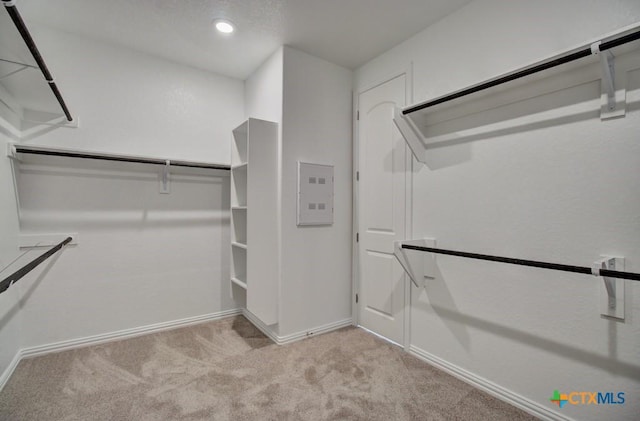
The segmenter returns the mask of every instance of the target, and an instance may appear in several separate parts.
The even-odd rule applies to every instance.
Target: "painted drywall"
[[[0,215],[3,215],[0,219],[0,279],[3,279],[14,271],[19,269],[19,264],[24,263],[21,258],[13,264],[14,260],[19,257],[18,242],[18,220],[13,172],[10,160],[3,156],[0,160]],[[10,365],[20,347],[20,309],[17,285],[14,285],[0,295],[0,345],[0,379]],[[0,150],[5,151],[8,141],[15,141],[14,131],[6,120],[0,117]]]
[[[20,233],[78,233],[78,245],[67,248],[56,257],[24,278],[20,285],[23,301],[21,348],[27,348],[216,313],[240,307],[244,304],[232,298],[229,283],[229,182],[227,173],[171,169],[171,194],[159,194],[158,168],[154,166],[68,159],[31,157],[20,165],[18,189],[20,194]],[[243,81],[219,76],[122,48],[34,26],[32,32],[74,116],[79,117],[80,127],[76,129],[44,126],[23,126],[23,143],[117,153],[223,163],[230,162],[230,132],[244,117]]]
[[[596,112],[586,118],[553,122],[445,145],[432,150],[430,166],[414,163],[413,192],[413,238],[434,237],[440,247],[587,266],[602,254],[626,256],[627,271],[640,271],[640,244],[639,201],[640,143],[636,132],[640,124],[639,110],[634,105],[625,118],[601,122]],[[411,289],[411,345],[426,355],[433,356],[471,376],[482,378],[558,414],[577,419],[635,419],[640,411],[640,306],[640,286],[627,281],[627,319],[622,323],[601,319],[598,306],[600,281],[592,277],[438,256],[439,277],[423,290]],[[358,92],[400,69],[413,63],[413,96],[417,103],[521,67],[640,20],[640,4],[636,1],[515,1],[481,0],[472,3],[357,70],[356,87]],[[565,393],[573,391],[626,392],[625,405],[568,405],[561,409],[549,401],[555,389]],[[572,94],[599,96],[598,84],[581,86]],[[566,99],[561,94],[538,100],[553,112],[554,106]],[[638,74],[630,75],[630,89],[639,89]],[[637,90],[628,92],[628,101],[640,99]]]
[[[244,96],[245,118],[255,118],[275,122],[281,126],[283,109],[283,53],[284,49],[281,47],[272,54],[244,83]]]
[[[352,71],[289,47],[284,48],[284,106],[282,134],[283,149],[282,160],[282,200],[281,309],[280,335],[287,335],[351,318],[351,240],[352,224],[351,188],[352,180],[351,101]],[[334,166],[334,220],[331,226],[297,226],[297,161]]]
[[[79,117],[80,129],[52,129],[45,127],[27,128],[24,142],[90,150],[178,159],[228,163],[230,159],[230,131],[243,121],[243,81],[217,75],[133,51],[48,29],[36,24],[32,30],[35,39],[73,115]]]
[[[277,172],[276,176],[277,180],[281,179],[282,124],[283,106],[283,49],[281,46],[244,81],[244,96],[245,118],[254,118],[278,123],[277,147]],[[280,257],[280,228],[281,214],[279,211],[276,217],[278,226],[276,227],[277,235],[272,244],[277,248],[276,254]],[[234,285],[231,292],[237,299],[246,301],[246,291]],[[277,336],[277,325],[269,327],[265,326],[266,332]],[[275,187],[277,197],[275,201],[280,202],[281,192],[281,186],[279,181]],[[280,262],[278,258],[273,264],[277,265],[275,270],[279,280],[280,276]]]
[[[48,266],[35,272],[20,285],[29,295],[23,306],[23,347],[30,347],[219,312],[238,307],[230,297],[229,272],[229,183],[227,174],[212,175],[208,170],[187,173],[173,170],[171,182],[171,194],[159,194],[158,173],[147,166],[134,164],[94,164],[71,159],[49,158],[20,166],[21,230],[23,234],[49,232],[78,233],[78,245],[68,247]],[[48,271],[45,277],[38,276],[44,270]]]
[[[352,71],[288,47],[284,47],[274,53],[245,83],[245,102],[246,116],[279,122],[279,180],[278,193],[281,210],[279,217],[279,239],[273,242],[280,250],[279,324],[269,327],[276,336],[285,337],[341,322],[351,317],[350,295],[351,289],[351,159],[351,99]],[[328,164],[335,167],[335,202],[334,224],[329,226],[297,227],[296,222],[297,200],[297,161]]]

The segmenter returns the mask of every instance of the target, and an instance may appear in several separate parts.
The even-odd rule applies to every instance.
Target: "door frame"
[[[361,94],[400,76],[405,76],[405,91],[406,105],[413,104],[413,61],[383,76],[353,92],[353,149],[352,198],[353,211],[352,218],[353,223],[352,232],[352,319],[355,326],[359,326],[359,307],[361,303],[356,303],[356,296],[360,289],[360,278],[359,243],[355,240],[359,227],[359,182],[357,177],[360,167],[359,122],[358,118],[359,100]],[[405,236],[412,236],[412,197],[414,164],[415,158],[407,145],[405,156]],[[410,322],[411,286],[405,273],[402,280],[406,285],[405,289],[403,323],[404,328],[402,345],[407,352],[410,345]]]

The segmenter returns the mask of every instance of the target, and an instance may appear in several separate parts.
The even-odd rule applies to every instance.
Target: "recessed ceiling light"
[[[232,33],[235,29],[234,25],[230,22],[226,20],[218,20],[215,22],[215,26],[218,31],[224,34],[228,34]]]

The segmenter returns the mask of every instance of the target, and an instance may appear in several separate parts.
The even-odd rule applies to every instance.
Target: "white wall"
[[[13,265],[9,264],[18,257],[18,221],[13,172],[9,159],[3,156],[0,160],[0,216],[0,263],[0,280],[5,278],[20,267],[21,259]],[[12,361],[20,347],[20,313],[18,289],[16,284],[0,295],[0,345],[0,387],[2,384],[2,377]],[[0,150],[6,150],[6,146],[9,141],[15,141],[14,131],[8,123],[0,116]]]
[[[59,232],[79,234],[79,245],[67,247],[54,261],[45,277],[37,278],[40,271],[36,271],[20,285],[29,296],[23,307],[23,348],[219,312],[237,307],[230,297],[228,254],[229,234],[229,184],[227,174],[211,176],[211,171],[199,171],[190,175],[175,169],[172,175],[171,195],[158,194],[158,172],[137,164],[103,165],[70,159],[46,158],[35,164],[22,164],[19,188],[21,200],[21,233]]]
[[[277,242],[280,252],[280,270],[279,325],[273,327],[275,334],[282,337],[308,331],[351,318],[351,176],[352,172],[351,103],[352,71],[288,47],[284,47],[274,53],[245,83],[245,102],[246,116],[279,122],[279,166],[280,237]],[[297,161],[328,164],[335,166],[335,220],[332,226],[296,227],[297,191]]]
[[[245,82],[244,100],[245,106],[245,117],[261,119],[278,123],[281,131],[283,107],[283,59],[284,49],[281,47],[272,54]]]
[[[172,169],[171,195],[161,195],[158,191],[158,169],[151,166],[53,158],[32,159],[20,166],[21,233],[79,233],[79,245],[65,249],[57,258],[23,279],[20,286],[24,295],[22,347],[31,347],[224,311],[241,306],[231,298],[229,283],[229,195],[228,174]],[[25,127],[23,139],[25,143],[109,152],[226,163],[230,161],[230,130],[243,120],[243,83],[125,49],[35,26],[32,32],[73,114],[80,118],[80,128]]]
[[[628,271],[640,271],[639,185],[640,149],[637,133],[640,122],[638,109],[631,106],[625,118],[603,122],[596,117],[530,128],[438,148],[429,167],[415,162],[413,197],[413,238],[434,237],[440,247],[587,266],[602,254],[625,255]],[[411,307],[411,344],[420,352],[496,384],[541,406],[576,419],[635,419],[640,410],[637,397],[640,392],[640,286],[627,281],[627,319],[622,324],[599,317],[599,280],[586,276],[439,256],[438,263],[441,276],[424,290],[413,288]],[[640,20],[640,4],[636,1],[516,1],[478,0],[358,69],[355,79],[357,92],[413,62],[413,97],[418,102],[491,78]],[[555,388],[564,393],[575,391],[622,391],[627,395],[626,405],[568,406],[560,409],[549,401]]]
[[[288,47],[284,48],[284,104],[283,125],[282,198],[281,313],[280,335],[287,335],[351,318],[351,279],[352,183],[351,100],[352,71]],[[297,161],[334,165],[334,224],[329,226],[296,226],[297,192]]]
[[[277,156],[277,180],[281,179],[282,136],[283,96],[283,49],[281,46],[244,81],[244,99],[245,119],[254,118],[278,123]],[[232,290],[234,297],[240,300],[246,300],[246,291],[234,285]],[[280,227],[281,215],[277,214],[278,238],[274,240],[274,247],[278,247],[277,255],[280,255]],[[276,187],[277,201],[280,202],[281,192],[281,186],[279,182]],[[280,267],[280,260],[274,263],[279,266],[275,269],[279,279]]]
[[[122,48],[34,25],[31,31],[73,115],[80,118],[80,129],[41,130],[42,134],[28,136],[24,141],[33,144],[43,144],[64,147],[169,158],[228,163],[230,159],[230,130],[243,121],[243,81],[217,75]],[[30,128],[29,133],[38,131]]]

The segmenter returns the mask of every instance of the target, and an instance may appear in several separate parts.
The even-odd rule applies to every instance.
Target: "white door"
[[[406,284],[403,269],[393,255],[393,241],[405,239],[405,212],[406,164],[407,148],[404,140],[393,122],[394,106],[405,106],[405,75],[401,75],[360,94],[359,99],[359,142],[358,146],[359,164],[358,198],[359,265],[358,316],[360,325],[399,344],[403,344],[404,330],[405,290]]]

